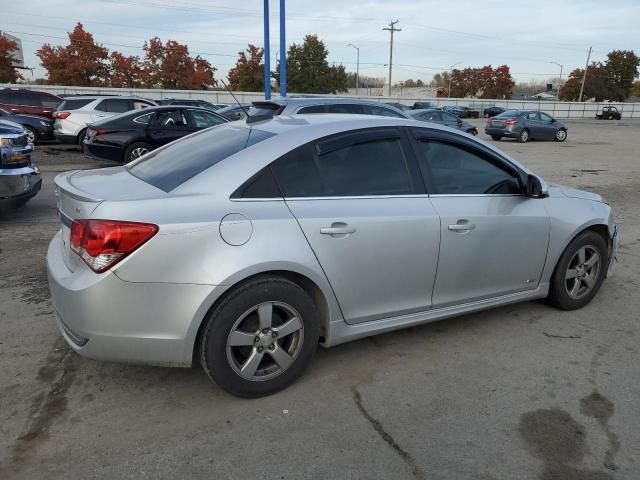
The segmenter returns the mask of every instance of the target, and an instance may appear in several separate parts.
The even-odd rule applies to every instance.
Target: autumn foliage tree
[[[87,86],[100,86],[108,83],[109,75],[108,49],[95,42],[92,35],[84,30],[83,25],[78,22],[73,31],[68,34],[70,43],[66,46],[58,46],[54,47],[47,43],[42,46],[35,54],[40,58],[42,66],[48,71],[49,82],[53,84]]]
[[[490,65],[479,68],[467,68],[460,70],[454,69],[451,76],[451,96],[459,98],[470,96],[482,98],[510,98],[512,89],[515,84],[511,76],[509,67],[504,65],[494,68]]]
[[[141,60],[136,56],[126,56],[119,52],[113,51],[110,56],[111,70],[111,74],[110,83],[112,87],[122,87],[135,88],[143,86],[143,70]]]
[[[13,54],[14,51],[17,47],[17,43],[4,37],[5,36],[0,35],[0,82],[7,83],[15,83],[18,79],[22,79],[22,77],[13,66],[15,61]]]
[[[143,49],[145,53],[145,58],[143,62],[143,76],[145,86],[151,88],[190,89],[205,89],[216,84],[214,77],[215,68],[211,66],[209,62],[199,56],[191,57],[187,46],[172,40],[167,41],[164,45],[157,36],[144,43]]]
[[[246,52],[238,52],[239,56],[235,66],[228,73],[229,85],[232,90],[236,90],[254,92],[259,92],[264,90],[264,64],[263,60],[264,54],[264,50],[249,43]]]

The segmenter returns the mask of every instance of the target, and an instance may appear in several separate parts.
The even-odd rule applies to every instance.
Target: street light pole
[[[453,71],[453,67],[454,67],[462,62],[458,62],[450,66],[449,87],[448,85],[448,98],[452,97],[451,96],[451,79]]]
[[[382,28],[386,31],[390,31],[390,50],[389,71],[388,78],[389,88],[388,93],[391,97],[392,87],[392,69],[393,47],[393,42],[394,32],[400,32],[402,29],[396,29],[395,26],[400,20],[391,21],[388,28]]]
[[[357,53],[357,60],[356,79],[356,96],[360,95],[359,94],[359,47],[356,46],[352,44],[348,45],[356,49]]]
[[[561,84],[563,71],[563,65],[553,61],[550,61],[551,64],[554,64],[560,67],[560,73],[559,80],[559,84]]]

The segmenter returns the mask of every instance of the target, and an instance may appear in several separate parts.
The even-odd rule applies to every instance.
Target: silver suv
[[[136,97],[114,96],[78,96],[65,99],[53,114],[54,120],[54,137],[64,143],[82,145],[88,124],[122,113],[132,110],[145,108],[156,105],[152,101]]]

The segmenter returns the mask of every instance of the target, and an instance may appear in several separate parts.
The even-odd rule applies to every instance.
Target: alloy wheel
[[[579,299],[590,293],[596,284],[600,274],[601,264],[601,258],[595,246],[588,245],[580,248],[574,255],[569,263],[565,276],[565,287],[569,296],[574,299]]]
[[[302,349],[304,337],[304,327],[300,316],[292,306],[282,302],[265,302],[254,306],[241,315],[231,328],[227,338],[227,358],[231,367],[238,375],[247,380],[256,381],[263,381],[272,379],[280,375],[291,366]]]
[[[524,131],[523,129],[520,135],[520,141],[524,143],[525,142],[529,139],[529,132],[525,129]]]
[[[133,149],[131,153],[131,160],[135,160],[150,151],[147,148],[143,147],[139,147],[134,149]]]
[[[565,130],[558,130],[556,134],[556,138],[558,141],[562,141],[566,139],[567,134]]]

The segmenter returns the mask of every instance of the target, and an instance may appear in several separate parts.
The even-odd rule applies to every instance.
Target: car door
[[[227,121],[220,116],[202,110],[194,109],[187,109],[188,115],[189,113],[191,123],[192,123],[195,130],[200,130],[224,123]]]
[[[544,130],[541,128],[539,118],[539,112],[532,111],[528,112],[524,115],[525,125],[529,131],[531,139],[532,138],[540,139],[544,138]]]
[[[428,188],[430,201],[441,220],[441,243],[437,276],[435,281],[432,300],[434,308],[464,303],[537,288],[540,280],[546,257],[550,230],[550,220],[542,201],[525,196],[521,178],[515,167],[475,142],[444,132],[422,131],[415,129],[412,135],[418,163]]]
[[[296,149],[273,164],[273,170],[288,206],[294,214],[336,295],[346,322],[352,324],[430,309],[433,282],[435,277],[440,239],[440,220],[428,200],[405,134],[399,127],[361,130],[328,137]]]
[[[540,138],[547,139],[552,139],[555,137],[557,129],[556,123],[551,116],[543,112],[539,112],[539,118]]]
[[[187,114],[185,109],[177,107],[176,108],[158,111],[155,114],[151,119],[147,128],[147,135],[152,142],[157,146],[163,145],[196,131],[194,126]]]

